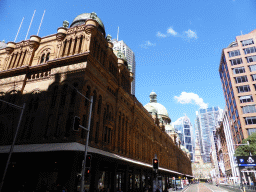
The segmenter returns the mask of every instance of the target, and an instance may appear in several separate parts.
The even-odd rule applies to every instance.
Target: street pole
[[[1,101],[10,105],[16,108],[21,109],[22,109],[19,120],[18,125],[16,129],[15,135],[13,141],[12,145],[11,146],[8,158],[4,172],[2,180],[0,187],[0,192],[2,191],[2,186],[3,188],[4,181],[7,171],[10,161],[13,151],[13,150],[16,140],[18,133],[18,132],[21,122],[25,107],[25,103],[24,102],[23,107],[18,106],[8,102],[1,100],[0,101]]]
[[[83,192],[84,188],[84,180],[86,161],[87,152],[88,148],[89,138],[90,127],[91,121],[92,107],[93,101],[93,97],[92,95],[90,101],[89,99],[90,103],[90,108],[89,115],[88,126],[86,130],[87,130],[86,144],[85,147],[84,159],[82,168],[82,172],[81,185],[80,192]]]

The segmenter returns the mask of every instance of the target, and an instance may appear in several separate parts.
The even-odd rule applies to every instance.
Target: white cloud
[[[167,33],[172,35],[175,36],[178,34],[172,27],[170,27],[167,29]]]
[[[149,42],[151,41],[146,41],[145,44],[143,44],[139,45],[143,48],[147,49],[149,47],[157,45],[154,43]]]
[[[156,35],[157,37],[164,38],[168,36],[158,31]]]
[[[193,31],[189,29],[189,30],[184,32],[188,38],[192,39],[193,38],[197,39],[198,38],[196,32]]]
[[[208,104],[204,103],[203,99],[198,96],[197,94],[193,93],[182,92],[180,96],[174,96],[174,99],[178,100],[176,101],[182,104],[195,104],[199,106],[201,107],[199,108],[207,108],[208,106]]]

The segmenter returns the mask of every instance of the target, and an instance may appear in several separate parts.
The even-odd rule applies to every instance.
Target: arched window
[[[41,57],[40,65],[42,62],[43,64],[45,59],[45,55],[44,53]]]
[[[58,85],[54,86],[52,95],[51,108],[54,108],[56,103],[57,96],[58,90],[58,86],[56,86]]]
[[[45,62],[47,62],[48,61],[50,57],[50,53],[47,53]]]
[[[96,123],[95,137],[95,143],[98,143],[99,131],[99,122]]]
[[[98,102],[98,107],[97,114],[100,115],[101,111],[102,100],[102,96],[100,94]]]
[[[68,116],[66,123],[65,132],[65,137],[69,137],[70,135],[70,134],[72,127],[74,119],[74,112],[70,112],[69,111]]]
[[[68,86],[66,83],[63,87],[61,95],[60,106],[63,107],[65,105],[67,92]]]
[[[91,89],[91,87],[89,86],[87,86],[87,89],[86,96],[89,100],[90,99]],[[86,99],[85,100],[85,106],[88,106],[89,101]]]
[[[26,139],[30,139],[32,135],[34,125],[35,117],[32,117],[29,122],[28,125],[26,133]]]
[[[77,96],[77,91],[74,89],[73,89],[71,94],[70,105],[74,105],[75,104],[76,94]],[[73,87],[77,88],[78,87],[78,83],[73,83]]]
[[[62,119],[63,114],[61,113],[59,113],[57,118],[55,130],[54,135],[55,138],[58,138],[60,135],[60,131],[61,127]]]
[[[48,118],[45,130],[44,137],[46,140],[48,137],[49,132],[52,122],[53,115],[51,113]]]
[[[28,106],[29,108],[29,112],[34,112],[38,109],[39,103],[39,93],[37,92],[32,94],[31,93],[31,98]]]
[[[93,104],[92,109],[94,115],[95,109],[95,108],[97,101],[97,94],[95,90],[93,92]]]

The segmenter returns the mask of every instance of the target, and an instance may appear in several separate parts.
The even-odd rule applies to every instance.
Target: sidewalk
[[[230,188],[235,189],[238,191],[242,192],[243,191],[240,186],[237,186],[225,184],[220,184],[219,187],[221,187],[225,189],[232,189]],[[245,191],[248,192],[255,192],[256,191],[256,187],[254,186],[243,186],[245,187]]]

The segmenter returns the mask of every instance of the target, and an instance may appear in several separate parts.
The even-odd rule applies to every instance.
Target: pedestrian
[[[62,192],[67,192],[67,190],[63,185],[62,190]]]

